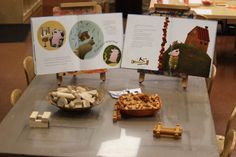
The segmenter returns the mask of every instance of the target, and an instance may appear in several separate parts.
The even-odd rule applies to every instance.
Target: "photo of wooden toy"
[[[132,65],[133,64],[142,65],[148,65],[149,64],[149,60],[146,58],[140,57],[139,59],[135,60],[131,60]]]

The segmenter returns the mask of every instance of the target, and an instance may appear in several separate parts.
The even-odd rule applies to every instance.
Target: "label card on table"
[[[158,73],[171,76],[179,76],[180,73],[184,73],[190,75],[206,77],[209,77],[210,72],[213,59],[216,35],[217,22],[213,21],[192,19],[175,18],[158,16],[129,15],[127,22],[126,33],[121,67],[127,68],[152,70]]]
[[[119,68],[121,61],[121,53],[123,45],[123,34],[122,13],[114,13],[112,14],[77,15],[33,18],[31,20],[33,48],[33,54],[36,74],[48,74],[61,72],[85,70],[90,70],[104,68]]]

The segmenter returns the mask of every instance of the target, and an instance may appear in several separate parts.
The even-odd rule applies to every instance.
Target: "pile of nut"
[[[161,107],[161,103],[160,98],[158,94],[146,95],[148,94],[139,93],[137,94],[127,94],[120,96],[117,103],[116,102],[116,107],[121,110],[139,110],[154,109],[159,109]]]
[[[59,87],[55,90],[51,92],[49,92],[48,97],[49,101],[54,105],[60,107],[58,108],[73,109],[84,109],[92,107],[96,102],[98,98],[99,94],[97,90],[90,90],[86,88],[79,86],[69,86],[65,87]]]

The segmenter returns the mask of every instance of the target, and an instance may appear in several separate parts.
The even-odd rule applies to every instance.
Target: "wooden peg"
[[[176,138],[180,138],[182,134],[183,131],[179,124],[177,124],[175,128],[171,128],[165,127],[162,123],[158,123],[154,128],[153,131],[153,135],[156,137],[167,136]]]
[[[117,121],[121,120],[121,114],[119,110],[114,110],[113,113],[113,122],[117,122]]]
[[[182,79],[181,84],[183,89],[186,90],[188,82],[188,75],[185,74],[181,76]]]
[[[107,80],[106,79],[106,74],[107,73],[104,72],[100,73],[100,79],[103,81]]]
[[[142,83],[144,81],[145,77],[145,73],[144,72],[140,72],[139,77],[139,83]]]
[[[58,86],[61,86],[63,79],[62,74],[60,73],[56,73],[57,82]]]

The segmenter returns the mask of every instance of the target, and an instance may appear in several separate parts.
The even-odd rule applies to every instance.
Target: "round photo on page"
[[[44,23],[39,27],[39,28],[37,32],[38,41],[40,45],[44,48],[48,50],[55,50],[63,46],[64,42],[65,44],[66,32],[64,26],[60,23],[56,21],[48,21]]]
[[[77,22],[72,28],[70,32],[69,39],[70,46],[72,50],[75,54],[77,56],[82,60],[89,59],[93,58],[98,55],[104,43],[104,36],[102,31],[100,27],[95,23],[91,21],[84,20],[80,20],[82,21]]]
[[[115,66],[120,62],[121,58],[121,52],[119,48],[117,46],[113,45],[110,45],[106,47],[103,53],[103,59],[106,64],[110,66]]]

